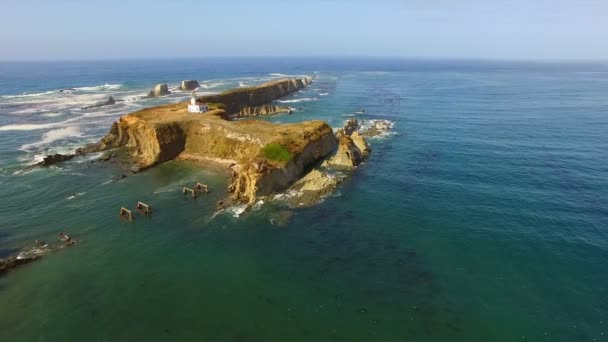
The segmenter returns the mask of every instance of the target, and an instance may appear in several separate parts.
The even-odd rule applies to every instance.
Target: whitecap
[[[46,113],[42,114],[42,116],[47,117],[52,117],[50,118],[62,116],[63,114],[64,113],[56,112],[48,112],[50,113]]]
[[[249,85],[248,85],[243,82],[239,82],[239,87],[243,87],[241,88],[245,87],[249,87]]]
[[[70,126],[66,127],[57,129],[44,133],[41,140],[37,142],[33,143],[27,144],[22,145],[19,149],[25,151],[40,147],[45,146],[53,142],[64,139],[70,137],[83,137],[78,126]]]
[[[298,98],[300,99],[283,100],[279,100],[276,102],[285,103],[294,103],[305,102],[316,101],[319,99],[317,98]]]
[[[246,205],[237,205],[225,209],[226,212],[230,214],[234,217],[237,218],[241,216],[246,210],[248,206]]]
[[[327,96],[330,94],[328,93],[320,93],[317,95],[322,96]]]
[[[83,91],[99,91],[116,90],[121,88],[123,86],[120,84],[105,84],[101,85],[83,87],[79,87],[73,88],[74,90]]]
[[[87,192],[79,192],[81,193],[76,193],[72,195],[67,198],[68,200],[75,199],[75,198],[83,195]]]
[[[0,126],[0,131],[10,131],[14,130],[19,131],[23,131],[36,130],[52,128],[52,127],[56,126],[56,123],[51,123],[47,124],[14,124],[10,125]]]
[[[37,97],[52,94],[57,92],[55,91],[45,91],[47,92],[33,93],[27,93],[15,95],[4,95],[0,97],[2,98],[10,99],[13,98],[20,98]]]
[[[280,73],[271,73],[268,75],[275,77],[288,77],[288,75]]]

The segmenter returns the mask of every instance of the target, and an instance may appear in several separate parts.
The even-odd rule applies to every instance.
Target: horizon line
[[[566,64],[583,63],[608,63],[608,58],[603,59],[597,58],[541,58],[527,57],[517,58],[479,57],[453,57],[413,56],[347,55],[342,56],[336,55],[320,55],[300,56],[296,55],[272,56],[261,55],[247,56],[186,56],[164,57],[118,57],[90,58],[26,59],[22,60],[0,59],[0,63],[48,63],[71,62],[106,62],[141,61],[161,61],[178,60],[245,59],[321,59],[374,60],[435,61],[479,62],[516,62],[549,63],[562,63]]]

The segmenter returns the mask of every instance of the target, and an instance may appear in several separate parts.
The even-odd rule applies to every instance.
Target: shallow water
[[[0,64],[0,256],[7,255],[39,238],[54,242],[57,231],[66,231],[80,242],[0,278],[0,340],[20,341],[93,340],[326,341],[508,341],[519,340],[578,341],[605,340],[608,311],[608,211],[608,139],[608,66],[597,65],[368,60],[250,60],[232,60]],[[225,195],[226,176],[197,164],[172,162],[116,182],[121,170],[79,159],[54,167],[26,172],[20,170],[44,153],[65,151],[101,137],[119,115],[157,103],[182,100],[189,94],[176,93],[162,100],[134,100],[114,107],[85,112],[79,108],[110,95],[123,99],[143,95],[157,82],[168,82],[173,89],[181,79],[196,78],[211,92],[279,77],[275,73],[317,76],[311,87],[284,100],[301,111],[268,119],[277,122],[324,119],[337,128],[351,114],[363,120],[386,119],[395,122],[393,135],[371,141],[373,154],[333,196],[314,208],[294,210],[288,226],[278,227],[269,222],[286,210],[278,203],[265,205],[236,219],[230,212],[215,215],[214,203]],[[138,199],[151,204],[156,211],[148,218],[138,215],[133,223],[118,220],[118,207],[133,207]],[[181,195],[180,188],[198,181],[209,184],[214,191],[195,200]],[[72,96],[60,94],[58,89],[88,87]]]

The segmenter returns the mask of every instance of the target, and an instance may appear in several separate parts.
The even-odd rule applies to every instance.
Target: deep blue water
[[[89,340],[322,341],[602,341],[608,329],[608,64],[362,59],[252,59],[234,59],[0,64],[0,258],[40,239],[52,241],[61,229],[82,241],[77,247],[59,252],[0,278],[0,340],[23,341]],[[224,174],[193,163],[171,162],[132,177],[114,182],[120,171],[81,159],[47,169],[24,172],[24,168],[47,153],[68,151],[102,136],[121,114],[160,103],[184,100],[190,94],[178,93],[157,101],[138,99],[157,83],[167,82],[173,89],[181,79],[197,79],[202,84],[201,93],[257,84],[283,75],[314,75],[315,83],[285,100],[302,111],[268,120],[281,122],[322,119],[337,127],[357,110],[366,109],[360,120],[383,119],[394,121],[394,134],[371,141],[373,154],[336,193],[314,208],[292,210],[272,202],[238,219],[229,214],[214,215],[214,202],[224,196]],[[117,208],[144,199],[158,209],[151,218],[125,224],[117,219]],[[201,179],[218,191],[196,201],[182,198],[179,188]],[[81,108],[111,96],[126,100],[113,107],[87,111]],[[274,227],[269,220],[289,210],[293,216],[286,227]]]

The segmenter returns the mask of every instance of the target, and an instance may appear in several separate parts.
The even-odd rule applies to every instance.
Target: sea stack
[[[180,85],[179,89],[183,91],[191,91],[196,89],[201,86],[200,85],[196,80],[182,80]]]
[[[171,93],[168,88],[167,84],[157,84],[152,91],[149,92],[148,97],[158,97],[167,95],[171,94]]]

